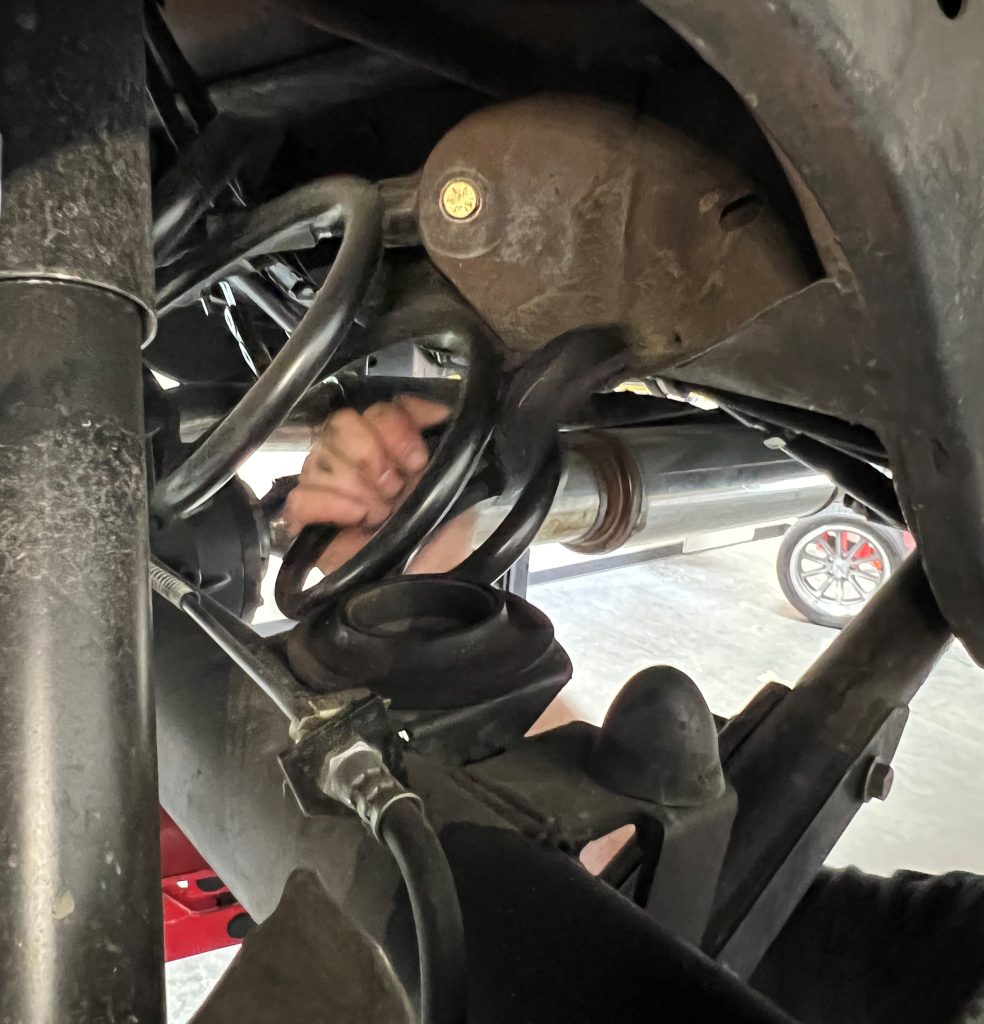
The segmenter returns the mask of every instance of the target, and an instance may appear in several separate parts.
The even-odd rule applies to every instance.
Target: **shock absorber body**
[[[149,202],[140,5],[119,0],[100,0],[78,5],[40,0],[0,5],[0,124],[3,128],[2,220],[0,224],[0,859],[0,1019],[29,1024],[92,1024],[109,1020],[154,1024],[163,1018],[162,954],[155,731],[147,667],[148,609],[145,470],[140,345],[152,331]]]

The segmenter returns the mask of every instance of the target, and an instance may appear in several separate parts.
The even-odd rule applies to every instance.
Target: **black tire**
[[[777,559],[777,573],[780,586],[789,603],[812,623],[835,628],[844,628],[870,596],[899,566],[906,556],[907,551],[901,531],[869,521],[858,515],[840,507],[833,506],[822,512],[798,521],[785,533]],[[870,572],[881,576],[878,583],[873,582],[866,571],[853,581],[835,582],[842,597],[850,582],[852,598],[840,602],[816,595],[810,596],[812,584],[803,578],[803,564],[815,565],[810,575],[821,573],[820,561],[813,553],[821,554],[820,541],[815,548],[809,538],[831,531],[836,535],[865,537],[881,558],[867,561]],[[819,574],[818,585],[827,582],[827,577]]]

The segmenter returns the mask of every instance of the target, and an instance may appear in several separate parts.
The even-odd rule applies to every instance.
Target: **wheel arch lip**
[[[846,261],[830,277],[844,311],[829,339],[813,323],[799,349],[786,316],[780,356],[757,353],[753,370],[743,368],[743,346],[731,344],[723,363],[712,349],[706,364],[737,391],[754,387],[756,394],[808,408],[823,407],[826,395],[836,395],[837,414],[876,429],[887,447],[906,518],[916,536],[934,594],[948,622],[980,663],[984,659],[984,405],[975,400],[984,381],[984,347],[974,340],[984,332],[984,233],[979,228],[981,197],[976,168],[984,168],[984,111],[969,83],[982,80],[978,57],[984,38],[984,10],[971,4],[957,20],[947,19],[932,0],[893,0],[893,4],[859,4],[854,0],[707,0],[642,0],[736,89],[826,217]],[[818,345],[829,349],[829,365],[823,374],[789,384],[784,366]],[[959,552],[951,542],[955,532],[965,540]]]

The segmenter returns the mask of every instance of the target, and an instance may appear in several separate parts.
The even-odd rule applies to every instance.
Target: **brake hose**
[[[311,703],[292,674],[270,649],[263,638],[212,597],[191,585],[157,559],[152,557],[149,573],[152,589],[197,624],[259,687],[288,719],[293,736],[305,720],[311,717]]]
[[[379,750],[360,739],[326,759],[319,783],[323,792],[356,812],[373,837],[388,847],[400,871],[409,896],[417,939],[420,976],[420,1021],[424,1024],[464,1024],[467,1016],[467,967],[463,921],[454,879],[443,848],[424,813],[419,797],[402,786],[388,769]]]

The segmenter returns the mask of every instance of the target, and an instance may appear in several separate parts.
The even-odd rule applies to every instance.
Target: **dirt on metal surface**
[[[622,107],[585,98],[555,95],[535,97],[480,110],[453,128],[435,148],[423,171],[418,200],[419,231],[430,257],[515,352],[533,351],[560,333],[588,323],[618,323],[630,327],[638,367],[652,371],[704,350],[767,306],[810,283],[806,266],[782,225],[745,173],[670,127]],[[449,216],[442,200],[450,184],[464,182],[476,193],[475,207],[466,218]]]

